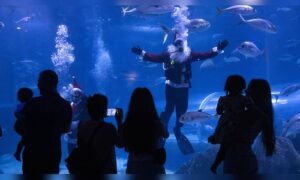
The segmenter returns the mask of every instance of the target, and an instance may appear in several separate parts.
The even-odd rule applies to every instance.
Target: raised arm
[[[190,59],[193,62],[200,60],[204,60],[212,58],[223,52],[225,48],[229,43],[227,40],[222,40],[224,41],[219,41],[218,45],[216,45],[218,46],[211,49],[213,50],[206,52],[191,52]]]
[[[210,50],[212,51],[206,52],[191,52],[190,59],[193,62],[200,60],[204,60],[212,58],[218,55],[219,53],[216,51]]]
[[[131,47],[133,48],[131,49],[133,53],[137,54],[140,58],[146,61],[154,62],[157,63],[161,63],[165,62],[169,60],[169,53],[165,52],[166,53],[156,54],[146,52],[143,50],[138,46],[135,47]]]

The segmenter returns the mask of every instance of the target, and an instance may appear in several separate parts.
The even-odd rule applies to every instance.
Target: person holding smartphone
[[[82,173],[112,174],[117,173],[116,159],[115,150],[115,146],[119,147],[119,148],[123,147],[120,136],[121,132],[121,128],[123,113],[121,109],[115,109],[115,118],[117,122],[117,128],[113,125],[104,121],[105,117],[107,117],[107,108],[108,100],[106,96],[99,94],[95,94],[87,99],[87,108],[91,119],[87,121],[82,121],[79,123],[77,136],[78,142],[78,148],[88,148],[89,155],[89,163],[85,164],[83,162],[78,164],[83,167],[78,167],[78,172],[70,172],[75,174]]]

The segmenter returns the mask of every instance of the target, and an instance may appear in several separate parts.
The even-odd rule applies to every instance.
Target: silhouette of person
[[[17,98],[20,103],[17,106],[15,113],[15,118],[17,119],[22,118],[22,111],[24,107],[25,103],[31,100],[33,96],[33,91],[31,89],[27,88],[20,88],[17,93]],[[24,141],[22,138],[21,141],[18,143],[16,151],[14,154],[16,160],[21,161],[21,153],[24,146]]]
[[[117,173],[116,157],[115,152],[115,146],[120,148],[124,146],[123,145],[120,137],[121,133],[123,113],[121,109],[117,109],[115,117],[117,124],[118,130],[110,123],[105,122],[104,119],[107,115],[107,111],[108,101],[106,96],[99,94],[95,94],[87,99],[87,107],[91,120],[87,121],[82,121],[79,123],[77,136],[78,140],[78,148],[88,148],[90,154],[93,158],[90,160],[89,164],[86,164],[84,168],[74,173],[94,173],[113,174]]]
[[[129,152],[126,174],[165,174],[164,164],[166,157],[166,153],[163,147],[163,143],[164,139],[168,137],[168,133],[164,124],[160,120],[156,110],[153,98],[151,92],[146,88],[136,88],[133,92],[131,98],[129,106],[127,115],[123,124],[123,140],[126,152]]]
[[[253,100],[253,105],[246,108],[248,109],[241,114],[241,120],[234,132],[230,137],[224,137],[226,138],[230,138],[230,144],[226,146],[226,150],[223,169],[224,173],[237,174],[252,174],[257,173],[257,162],[255,154],[253,152],[251,147],[253,143],[257,136],[261,133],[262,141],[266,151],[266,156],[270,156],[274,153],[275,147],[275,140],[273,122],[273,111],[271,95],[271,90],[269,84],[266,80],[260,79],[253,79],[249,84],[245,94]]]
[[[226,136],[230,135],[239,122],[241,113],[246,110],[247,106],[251,105],[251,99],[243,95],[243,91],[246,87],[246,83],[243,77],[239,75],[232,75],[227,78],[225,83],[224,90],[226,94],[225,96],[221,96],[218,101],[216,111],[220,117],[216,128],[213,134],[208,138],[208,142],[215,144],[220,144],[220,148],[217,154],[215,161],[211,167],[211,172],[216,173],[217,168],[224,159],[226,151],[226,147],[229,142],[225,142],[224,139],[227,140]]]
[[[61,135],[69,131],[72,118],[72,112],[70,104],[62,98],[61,98],[57,92],[58,76],[53,70],[45,70],[40,73],[38,81],[38,87],[40,92],[40,96],[34,98],[26,103],[22,111],[23,117],[18,119],[15,124],[15,131],[22,136],[24,143],[24,149],[22,154],[23,160],[22,168],[24,174],[48,174],[59,173],[59,166],[61,158]]]
[[[174,128],[174,132],[177,142],[179,148],[183,154],[193,153],[194,149],[189,141],[181,132],[181,128],[183,125],[179,120],[180,116],[186,112],[188,107],[188,91],[191,86],[192,68],[191,64],[198,61],[207,59],[212,58],[216,56],[223,51],[228,44],[228,41],[226,40],[219,42],[218,46],[212,49],[211,51],[202,53],[192,51],[188,46],[187,41],[179,37],[175,37],[173,44],[169,45],[167,51],[160,54],[155,54],[149,53],[145,51],[138,46],[132,48],[132,52],[140,56],[141,59],[152,62],[157,63],[163,63],[164,70],[166,79],[165,83],[166,85],[165,89],[165,93],[166,103],[164,111],[160,115],[161,120],[168,126],[169,120],[175,108],[176,110],[176,124]]]

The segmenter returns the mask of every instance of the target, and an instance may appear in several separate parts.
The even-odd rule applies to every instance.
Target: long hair
[[[271,156],[274,152],[275,148],[275,139],[273,123],[274,122],[273,109],[272,102],[271,91],[269,83],[265,80],[261,79],[252,79],[248,86],[247,93],[248,94],[249,94],[253,100],[255,104],[259,109],[261,111],[262,111],[265,117],[263,122],[262,135],[262,141],[266,150],[266,154]]]
[[[151,92],[146,88],[136,88],[133,92],[131,98],[127,115],[124,122],[123,127],[123,137],[125,145],[125,149],[131,152],[138,153],[149,152],[155,148],[156,138],[156,126],[159,119]]]

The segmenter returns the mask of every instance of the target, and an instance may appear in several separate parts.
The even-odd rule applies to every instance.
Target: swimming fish
[[[33,16],[27,16],[25,17],[24,17],[15,22],[16,24],[28,22],[33,19]]]
[[[277,33],[277,29],[274,24],[273,25],[270,21],[263,19],[253,19],[245,20],[242,15],[239,15],[242,22],[243,23],[245,23],[255,28],[265,32],[274,34]]]
[[[298,91],[299,89],[300,91],[300,84],[293,84],[291,85],[286,87],[281,90],[280,93],[281,96],[288,96]]]
[[[191,31],[203,32],[204,31],[210,28],[211,26],[210,22],[204,19],[192,19],[188,21],[188,23],[184,26],[186,27]]]
[[[217,15],[218,15],[224,12],[227,13],[233,14],[248,15],[253,15],[257,13],[257,10],[254,8],[248,5],[235,5],[224,9],[218,8],[217,9]]]
[[[287,12],[291,11],[291,8],[285,7],[281,7],[277,8],[277,11],[280,12],[280,11],[283,12]]]
[[[190,31],[193,32],[202,32],[210,28],[211,26],[210,22],[204,19],[197,18],[199,19],[193,19],[187,20],[187,21],[184,26]],[[163,44],[164,43],[165,43],[167,39],[170,32],[176,33],[174,28],[171,30],[167,27],[165,25],[161,24],[161,27],[164,32]]]
[[[253,42],[246,41],[242,43],[231,53],[233,53],[238,52],[243,55],[244,55],[246,59],[249,58],[255,58],[260,55],[264,54],[265,51],[260,50]]]
[[[211,67],[215,66],[214,65],[214,63],[212,59],[206,59],[208,60],[203,61],[200,66],[200,69]]]
[[[293,84],[291,85],[290,85],[282,89],[278,95],[275,95],[276,102],[277,104],[277,101],[279,97],[279,96],[283,96],[287,97],[296,92],[300,90],[300,84]]]
[[[298,39],[291,39],[287,40],[283,46],[284,48],[288,48],[295,47],[299,45],[300,45],[300,40]]]
[[[197,111],[192,111],[184,113],[179,119],[180,122],[186,124],[197,124],[202,123],[213,118],[214,118],[218,117],[205,112],[203,112],[200,110]]]
[[[225,62],[230,63],[235,62],[239,62],[240,60],[240,58],[233,56],[228,56],[230,57],[225,57],[224,60]]]
[[[224,35],[220,33],[217,33],[212,35],[212,39],[216,39],[222,37]]]
[[[4,22],[0,21],[0,28],[6,27],[5,26]]]
[[[295,57],[293,55],[289,54],[284,54],[280,56],[279,56],[278,60],[284,62],[286,62],[291,60]]]
[[[138,6],[134,8],[130,9],[128,8],[130,7],[123,7],[122,10],[123,16],[124,16],[128,13],[138,12],[142,14],[151,15],[157,15],[164,14],[168,13],[173,12],[174,8],[174,6],[170,5],[150,5],[148,6]]]

